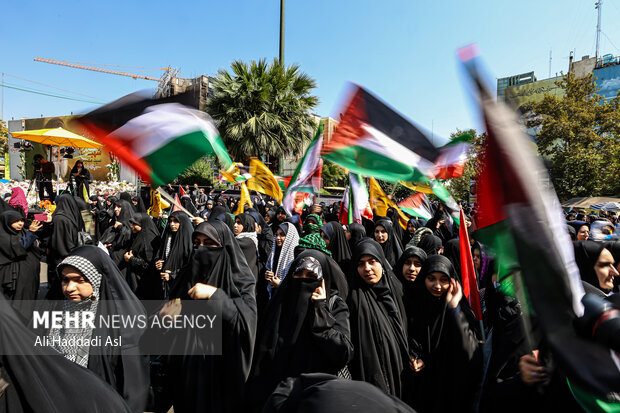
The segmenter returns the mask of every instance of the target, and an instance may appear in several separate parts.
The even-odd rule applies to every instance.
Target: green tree
[[[566,91],[563,98],[547,95],[540,102],[525,105],[525,110],[532,111],[526,120],[526,126],[538,129],[537,141],[538,151],[548,161],[552,183],[560,199],[564,200],[572,197],[620,194],[620,107],[619,96],[606,102],[598,93],[592,74],[584,78],[577,78],[571,73],[555,83]]]
[[[214,170],[213,168],[212,161],[208,158],[200,158],[175,179],[175,184],[186,185],[184,184],[192,185],[196,183],[201,186],[212,186],[212,175]]]
[[[347,175],[344,169],[336,164],[331,162],[327,160],[324,160],[321,174],[323,187],[344,187],[347,183]]]
[[[236,60],[231,65],[231,71],[220,70],[214,84],[214,95],[208,103],[207,111],[217,122],[218,128],[233,159],[245,162],[250,156],[267,157],[277,157],[301,152],[305,144],[312,138],[317,126],[311,112],[318,102],[318,98],[311,94],[317,83],[295,65],[284,67],[276,59],[269,65],[265,59],[248,63]]]
[[[6,122],[4,120],[0,119],[0,154],[4,154],[8,152],[8,130]]]
[[[478,134],[476,130],[472,129],[464,130],[457,129],[456,132],[450,134],[450,141],[468,132],[472,137],[471,141],[472,145],[469,151],[468,159],[462,176],[458,178],[454,178],[447,181],[446,185],[455,200],[461,202],[467,201],[470,193],[472,181],[475,181],[480,173],[483,143],[486,133]]]

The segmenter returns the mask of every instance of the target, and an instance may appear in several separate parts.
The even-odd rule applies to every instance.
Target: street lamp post
[[[281,65],[284,65],[284,38],[285,16],[285,0],[280,0],[280,27],[279,50],[279,61]]]

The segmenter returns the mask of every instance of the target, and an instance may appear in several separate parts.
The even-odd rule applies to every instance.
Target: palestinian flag
[[[184,209],[177,194],[175,194],[174,199],[173,207],[171,213],[179,211],[183,211]],[[190,214],[189,214],[190,216],[192,215]]]
[[[103,144],[126,164],[139,174],[142,179],[155,186],[163,185],[170,182],[200,158],[209,155],[216,155],[225,170],[233,163],[212,120],[206,113],[180,103],[187,96],[183,95],[160,99],[152,99],[136,94],[131,94],[82,116],[78,121],[91,132],[96,140]]]
[[[460,211],[459,240],[461,272],[461,278],[463,289],[463,293],[468,301],[475,316],[478,321],[482,321],[483,319],[481,304],[472,253],[469,237],[465,222],[465,218],[463,210]]]
[[[423,193],[418,192],[413,194],[404,200],[398,203],[398,206],[406,213],[412,216],[415,216],[427,220],[431,219],[433,216],[433,209],[427,196]]]
[[[356,223],[362,223],[362,217],[368,219],[372,219],[373,217],[372,209],[370,205],[368,191],[362,177],[356,174],[349,172],[349,185],[345,190],[341,204],[339,214],[341,223],[345,224]]]
[[[518,123],[516,116],[503,104],[496,102],[479,75],[471,48],[459,52],[479,93],[479,99],[487,134],[483,149],[482,170],[477,183],[478,214],[476,239],[492,247],[504,265],[504,270],[522,278],[525,291],[556,360],[574,388],[591,399],[598,399],[617,404],[620,399],[620,371],[610,349],[579,336],[575,330],[574,320],[583,314],[581,299],[584,293],[570,240],[557,196],[541,182],[540,177],[547,177],[547,172]],[[589,409],[589,404],[580,399],[581,406]],[[506,280],[506,273],[500,275],[500,284]]]
[[[321,151],[323,157],[357,174],[392,182],[402,181],[415,182],[432,173],[433,164],[440,153],[423,132],[402,116],[360,86],[354,86],[349,102],[344,111],[341,121],[330,140],[324,142]]]
[[[322,166],[323,162],[320,155],[320,151],[323,140],[323,129],[320,125],[316,134],[298,165],[291,179],[286,191],[282,205],[288,215],[292,215],[292,212],[299,203],[295,201],[297,192],[301,193],[312,194],[320,191]]]
[[[440,148],[440,154],[435,163],[433,173],[437,179],[446,179],[457,178],[462,176],[465,168],[471,146],[471,141],[472,137],[470,133],[465,133],[452,140],[447,144]]]

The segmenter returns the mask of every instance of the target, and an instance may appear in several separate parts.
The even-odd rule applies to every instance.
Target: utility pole
[[[603,0],[599,0],[595,3],[595,7],[598,11],[597,27],[596,36],[596,49],[595,56],[597,60],[599,56],[599,54],[600,34],[601,30],[601,22],[602,6]]]
[[[552,50],[550,50],[549,57],[549,74],[548,78],[551,78],[552,61]]]
[[[280,27],[279,50],[279,61],[282,66],[284,66],[284,44],[285,22],[285,0],[280,0]]]

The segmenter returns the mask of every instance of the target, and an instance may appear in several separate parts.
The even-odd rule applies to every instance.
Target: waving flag
[[[283,207],[289,216],[298,204],[294,199],[299,198],[296,194],[297,192],[309,194],[313,194],[320,191],[321,177],[323,162],[320,156],[320,151],[323,140],[323,129],[320,125],[316,134],[298,165],[291,179],[286,191],[283,202]]]
[[[372,219],[373,217],[372,209],[370,205],[368,191],[362,177],[356,174],[349,172],[348,176],[349,180],[349,186],[346,187],[340,207],[339,215],[340,217],[340,222],[344,224],[357,223],[362,223],[362,217],[368,219]]]
[[[95,139],[103,144],[126,164],[139,174],[142,179],[156,186],[169,183],[197,160],[206,155],[216,155],[225,170],[233,163],[212,120],[206,113],[180,103],[187,96],[181,95],[160,99],[146,98],[139,94],[131,94],[80,117],[79,122],[94,135]]]
[[[323,157],[357,174],[392,182],[402,181],[415,182],[426,176],[431,176],[434,162],[440,153],[421,130],[360,86],[354,86],[351,98],[345,110],[340,123],[330,140],[324,142],[321,152]]]
[[[437,179],[448,179],[461,177],[463,175],[471,146],[471,142],[472,136],[468,132],[457,137],[442,147],[440,149],[440,154],[435,163],[433,173]]]
[[[574,326],[575,319],[583,314],[581,299],[584,293],[572,246],[557,196],[540,181],[539,176],[546,176],[546,170],[519,126],[516,116],[503,104],[496,102],[479,75],[471,47],[462,50],[460,54],[477,90],[487,134],[484,144],[484,157],[482,161],[482,170],[477,183],[478,212],[476,218],[478,228],[476,238],[493,248],[498,256],[498,262],[510,262],[508,271],[514,274],[520,272],[527,295],[556,360],[568,378],[583,407],[596,412],[585,400],[598,399],[604,403],[612,402],[617,410],[620,397],[620,372],[616,357],[608,348],[578,335]]]
[[[468,234],[463,210],[460,210],[459,237],[461,276],[463,287],[463,293],[468,301],[475,316],[478,321],[482,321],[482,312],[477,280],[473,260],[472,252]]]
[[[412,216],[415,216],[427,220],[431,219],[433,216],[433,209],[427,196],[423,193],[418,192],[413,194],[404,200],[398,203],[398,206],[405,212]]]
[[[378,216],[386,216],[388,208],[393,208],[397,213],[399,217],[399,222],[402,228],[406,230],[409,219],[401,210],[394,201],[387,197],[375,178],[371,177],[369,180],[369,193],[372,207]]]
[[[257,158],[251,158],[249,168],[249,172],[250,178],[246,181],[248,189],[256,191],[274,198],[278,203],[282,203],[283,194],[278,182],[272,172]]]

